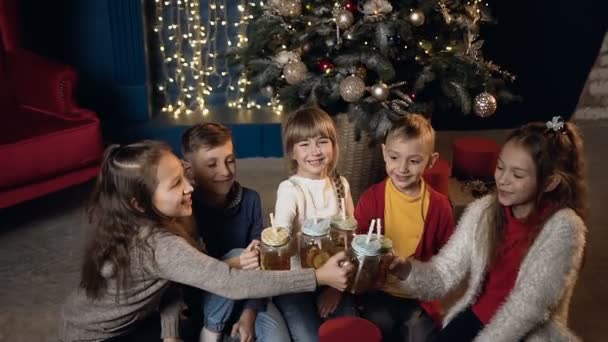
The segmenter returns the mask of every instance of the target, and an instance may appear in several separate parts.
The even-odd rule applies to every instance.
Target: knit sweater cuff
[[[161,339],[173,337],[175,338],[179,337],[179,315],[173,315],[169,316],[165,315],[161,318]]]
[[[305,292],[310,292],[316,290],[317,286],[317,281],[315,271],[314,269],[301,269],[299,270],[295,270],[289,271],[293,281],[290,289],[292,293]]]

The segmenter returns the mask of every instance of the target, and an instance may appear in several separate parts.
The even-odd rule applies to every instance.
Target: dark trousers
[[[469,307],[468,309],[460,313],[450,321],[448,325],[438,333],[435,342],[461,342],[472,341],[483,328],[484,326],[472,310]]]
[[[438,329],[434,322],[420,306],[418,300],[395,297],[381,291],[377,291],[365,294],[360,297],[361,311],[361,316],[377,325],[381,330],[383,337],[383,341],[390,342],[421,342],[432,341]]]

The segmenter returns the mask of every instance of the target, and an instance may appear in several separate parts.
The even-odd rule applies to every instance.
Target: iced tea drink
[[[380,252],[381,248],[381,244],[377,237],[372,236],[368,243],[366,235],[356,235],[351,244],[351,248],[347,252],[347,259],[353,266],[356,271],[352,273],[348,280],[348,285],[346,291],[354,294],[358,294],[366,292],[376,287],[377,280],[379,276],[382,258]]]
[[[290,236],[289,232],[286,228],[278,227],[270,227],[263,230],[261,234],[260,255],[260,262],[262,270],[290,270],[291,259]]]
[[[330,257],[334,249],[334,245],[329,234],[329,228],[330,222],[327,218],[320,220],[306,220],[302,228],[302,233],[300,237],[300,246],[299,248],[301,264],[302,268],[320,268]]]
[[[357,222],[354,218],[350,217],[344,219],[339,215],[332,218],[330,228],[330,236],[335,247],[334,254],[339,252],[344,251],[349,249],[353,239],[355,231],[357,227]]]

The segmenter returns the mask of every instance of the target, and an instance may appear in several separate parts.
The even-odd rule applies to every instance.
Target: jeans
[[[382,332],[384,341],[407,342],[415,342],[432,341],[437,333],[438,329],[433,321],[420,306],[417,300],[396,297],[381,291],[375,291],[361,296],[361,301],[362,307],[361,316],[377,325]]]
[[[210,293],[205,293],[203,297],[203,307],[204,327],[211,331],[230,333],[235,316],[238,317],[242,309],[241,301],[236,301]],[[257,341],[270,342],[284,342],[290,340],[288,330],[284,320],[276,306],[269,302],[265,311],[258,312],[255,321],[255,332]],[[243,249],[233,249],[222,258],[224,260],[240,255]]]
[[[313,342],[318,340],[318,331],[324,319],[319,316],[317,306],[317,300],[319,289],[315,292],[301,293],[278,296],[273,298],[273,301],[283,314],[293,341],[296,342]],[[352,295],[344,293],[340,302],[334,313],[329,316],[327,319],[344,316],[357,316],[356,309]]]

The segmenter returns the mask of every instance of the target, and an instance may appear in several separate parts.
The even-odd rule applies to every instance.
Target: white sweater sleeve
[[[287,228],[291,230],[294,225],[294,221],[298,218],[298,190],[295,185],[288,180],[281,182],[278,188],[274,214],[275,225]]]
[[[426,262],[410,259],[412,266],[411,272],[406,280],[401,282],[400,286],[415,297],[425,300],[434,300],[444,296],[461,282],[470,270],[476,232],[484,210],[491,202],[491,197],[484,197],[470,204],[460,220],[454,232],[446,244],[430,261]]]
[[[511,293],[492,319],[476,337],[475,341],[490,341],[495,342],[520,340],[529,333],[532,329],[548,319],[552,310],[558,306],[568,285],[572,286],[575,281],[581,261],[585,242],[585,235],[586,229],[582,220],[571,211],[567,210],[557,213],[549,220],[531,248],[523,263],[517,281]]]

